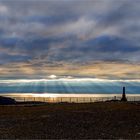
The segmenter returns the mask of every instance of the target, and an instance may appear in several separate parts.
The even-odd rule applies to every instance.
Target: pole
[[[90,98],[90,104],[92,101],[91,96]]]
[[[78,96],[77,98],[77,104],[78,102]]]

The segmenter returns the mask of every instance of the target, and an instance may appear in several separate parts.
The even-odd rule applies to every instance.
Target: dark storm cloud
[[[0,64],[3,64],[11,62],[21,62],[26,61],[31,58],[30,56],[26,56],[16,55],[11,55],[3,53],[0,53]]]
[[[51,52],[48,54],[47,58],[51,59],[51,57],[56,61],[61,61],[65,60],[82,62],[85,61],[96,61],[100,60],[105,61],[123,61],[138,62],[138,59],[134,60],[133,56],[137,55],[138,52],[140,52],[140,47],[136,45],[133,45],[130,41],[123,39],[110,36],[103,36],[92,40],[84,41],[78,41],[76,40],[72,42],[68,42],[69,46],[60,48],[56,47],[55,50],[53,48],[53,52],[51,49],[47,51]],[[49,54],[52,54],[52,56],[50,55]]]

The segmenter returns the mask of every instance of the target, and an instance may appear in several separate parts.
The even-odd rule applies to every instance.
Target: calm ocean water
[[[125,86],[126,88],[126,93],[129,94],[140,94],[140,80],[111,80],[93,79],[88,78],[86,79],[50,79],[30,80],[24,80],[26,79],[20,80],[0,80],[0,94],[13,93],[36,93],[41,94],[45,93],[56,94],[54,93],[61,94],[115,94],[113,93],[118,94],[122,93],[122,87]]]

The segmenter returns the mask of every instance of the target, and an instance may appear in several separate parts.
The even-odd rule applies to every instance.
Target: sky
[[[62,76],[75,77],[87,77],[111,79],[140,79],[140,5],[140,1],[138,0],[115,0],[0,0],[0,78],[42,78]]]

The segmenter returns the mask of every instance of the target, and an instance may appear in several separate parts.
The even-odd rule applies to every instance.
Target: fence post
[[[90,96],[90,98],[90,104],[92,101]]]
[[[78,96],[77,98],[77,104],[78,102]]]
[[[83,96],[83,102],[85,102],[85,98]]]

